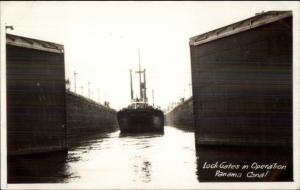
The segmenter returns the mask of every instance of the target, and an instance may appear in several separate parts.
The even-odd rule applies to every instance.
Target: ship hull
[[[164,133],[164,116],[162,111],[158,110],[138,110],[132,109],[134,110],[123,110],[118,112],[117,115],[119,126],[121,133]]]

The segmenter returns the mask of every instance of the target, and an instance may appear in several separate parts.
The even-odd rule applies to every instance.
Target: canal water
[[[166,125],[164,135],[145,134],[141,135],[125,136],[120,135],[120,131],[102,134],[91,137],[87,140],[79,142],[65,153],[17,157],[8,159],[8,183],[63,183],[66,188],[77,188],[81,189],[86,188],[90,189],[109,188],[117,189],[120,188],[157,188],[161,189],[166,188],[198,188],[203,187],[203,182],[246,181],[293,181],[293,169],[292,150],[287,148],[275,147],[233,147],[207,146],[195,148],[195,141],[194,132],[183,131]],[[250,167],[246,169],[241,167],[248,165]],[[269,166],[269,170],[261,167]],[[255,169],[251,168],[254,163],[254,167],[260,167]],[[242,166],[235,169],[236,165]]]
[[[166,126],[164,135],[159,135],[147,134],[131,136],[121,136],[120,131],[103,134],[81,143],[81,145],[71,148],[66,155],[54,155],[40,156],[36,158],[28,157],[9,161],[9,182],[14,183],[65,183],[70,187],[109,188],[127,188],[134,187],[138,188],[149,187],[158,187],[162,188],[179,187],[192,187],[199,184],[196,169],[197,169],[195,148],[194,133],[180,130],[172,127]]]
[[[161,186],[177,183],[184,183],[189,185],[198,183],[196,173],[196,161],[195,150],[194,133],[183,131],[166,126],[164,135],[157,135],[149,134],[130,136],[120,136],[120,131],[107,134],[101,138],[87,142],[85,145],[72,149],[68,153],[68,171],[71,175],[70,178],[65,179],[65,182],[69,183],[89,185],[90,184],[106,187],[112,187],[116,188],[121,187],[143,187],[148,185],[146,184]]]

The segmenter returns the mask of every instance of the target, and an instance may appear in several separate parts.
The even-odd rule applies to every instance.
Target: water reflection
[[[63,182],[67,179],[73,178],[74,177],[68,165],[66,164],[68,160],[67,157],[67,152],[55,152],[57,153],[22,156],[18,156],[8,157],[8,183],[59,183]]]
[[[161,134],[121,135],[119,131],[94,136],[93,138],[87,139],[76,143],[74,142],[66,155],[51,158],[47,156],[28,160],[20,159],[15,160],[14,162],[20,162],[17,167],[11,160],[8,165],[10,169],[9,175],[10,177],[9,183],[22,183],[26,181],[31,183],[60,182],[74,184],[75,188],[77,184],[84,184],[86,188],[91,187],[91,188],[98,187],[108,188],[135,187],[136,183],[141,185],[137,186],[141,188],[149,184],[151,187],[165,185],[168,187],[178,187],[177,183],[184,184],[197,184],[196,171],[196,165],[194,143],[194,134],[190,132],[186,132],[170,127],[165,127],[165,133]],[[30,174],[35,172],[35,175]]]
[[[197,183],[196,174],[196,165],[194,145],[194,134],[169,127],[165,127],[165,134],[156,134],[152,133],[136,135],[138,134],[125,135],[118,132],[109,133],[105,138],[94,140],[92,144],[88,143],[68,151],[75,157],[79,155],[80,159],[76,162],[69,162],[68,164],[74,173],[81,177],[69,179],[67,183],[94,184],[100,184],[104,187],[128,187],[130,183],[139,184],[176,184],[176,180],[180,180],[186,183],[193,184]]]
[[[170,189],[175,188],[196,188],[201,187],[202,182],[233,181],[291,181],[293,172],[292,167],[292,150],[284,148],[266,148],[222,147],[197,147],[197,152],[195,148],[194,133],[181,130],[166,126],[164,135],[158,134],[128,135],[120,135],[120,131],[98,135],[80,142],[70,147],[69,151],[64,153],[33,156],[16,157],[8,159],[8,183],[68,183],[76,187],[81,184],[86,188],[98,189],[100,188],[166,188]],[[221,177],[216,177],[216,169],[203,169],[204,163],[211,164],[223,162],[242,165],[256,162],[260,164],[266,164],[275,162],[287,166],[285,170],[280,171],[272,170],[266,177],[260,178],[246,178],[243,176],[235,178]],[[233,172],[240,173],[240,169]]]
[[[147,183],[151,181],[151,162],[147,160],[147,159],[140,156],[135,156],[132,160],[133,163],[132,164],[134,172],[134,176],[133,180],[134,182],[139,181],[141,181]]]
[[[160,137],[164,135],[164,133],[152,132],[154,133],[143,133],[139,134],[133,133],[119,133],[119,137],[121,138],[123,137],[127,137],[139,139],[150,138],[156,137]]]

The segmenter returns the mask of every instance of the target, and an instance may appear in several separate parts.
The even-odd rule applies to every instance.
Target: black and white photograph
[[[94,1],[0,1],[1,119],[1,189],[294,189],[300,189],[299,135],[300,33],[300,3],[296,1]]]

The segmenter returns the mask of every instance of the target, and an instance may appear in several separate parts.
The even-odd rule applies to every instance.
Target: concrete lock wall
[[[112,109],[99,104],[93,101],[82,96],[69,91],[66,92],[67,118],[67,128],[68,144],[71,145],[76,144],[80,141],[87,139],[92,135],[96,135],[103,132],[108,132],[118,130],[118,126],[116,114],[116,111]]]
[[[180,129],[190,131],[194,131],[194,126],[193,107],[193,99],[192,97],[188,99],[181,103],[165,115],[166,126],[167,125],[172,126]]]
[[[203,144],[242,145],[259,145],[292,146],[292,125],[293,118],[292,109],[293,109],[292,84],[292,15],[270,23],[225,37],[201,44],[190,46],[191,55],[192,77],[195,122],[196,136],[196,143],[199,145]]]

